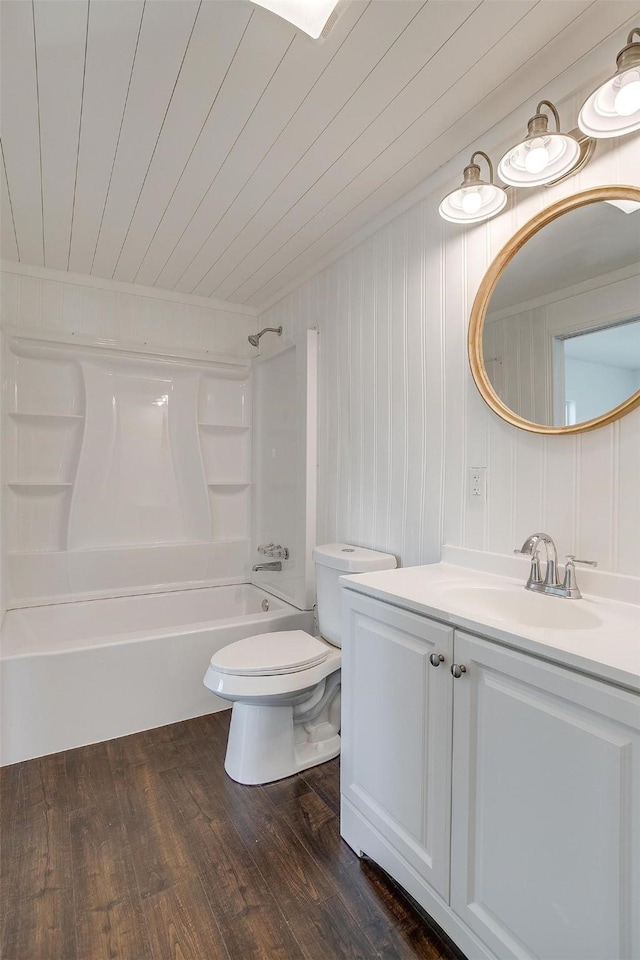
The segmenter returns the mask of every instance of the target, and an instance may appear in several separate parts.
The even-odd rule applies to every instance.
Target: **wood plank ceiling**
[[[2,0],[2,256],[14,260],[261,307],[353,232],[522,103],[524,124],[537,91],[605,38],[618,32],[638,12],[638,3],[611,0],[352,0],[327,39],[318,43],[247,0]]]

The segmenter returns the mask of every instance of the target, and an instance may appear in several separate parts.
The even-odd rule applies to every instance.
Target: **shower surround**
[[[215,359],[108,344],[94,339],[21,331],[6,336],[4,357],[6,432],[4,463],[6,522],[6,606],[11,607],[241,581],[245,579],[250,536],[251,440],[251,361]]]

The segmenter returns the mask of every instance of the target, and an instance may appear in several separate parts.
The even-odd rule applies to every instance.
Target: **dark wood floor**
[[[339,836],[339,763],[332,761],[293,778],[263,787],[243,787],[230,780],[222,770],[230,712],[225,712],[7,767],[3,769],[1,794],[2,960],[170,960],[297,960],[330,960],[334,958],[451,960],[462,956],[422,919],[392,883],[373,866],[359,860]]]

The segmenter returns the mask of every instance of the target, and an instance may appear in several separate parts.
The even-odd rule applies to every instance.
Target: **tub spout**
[[[282,571],[282,561],[274,561],[272,562],[267,562],[255,564],[252,568],[252,571],[269,571],[278,572]]]

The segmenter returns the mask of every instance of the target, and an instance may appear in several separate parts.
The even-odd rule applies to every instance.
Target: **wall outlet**
[[[468,495],[469,501],[477,503],[482,503],[486,502],[486,467],[469,467],[469,480]]]

